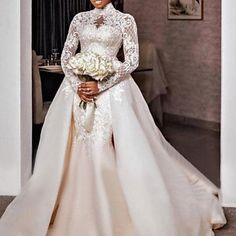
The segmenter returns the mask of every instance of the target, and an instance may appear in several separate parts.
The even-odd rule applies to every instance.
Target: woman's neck
[[[94,8],[94,11],[98,13],[105,13],[111,11],[109,10],[114,10],[115,9],[111,2],[107,3],[103,8]]]

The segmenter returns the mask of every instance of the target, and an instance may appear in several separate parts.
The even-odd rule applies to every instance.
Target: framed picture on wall
[[[171,20],[202,20],[203,18],[203,0],[167,0],[168,4],[168,19]]]

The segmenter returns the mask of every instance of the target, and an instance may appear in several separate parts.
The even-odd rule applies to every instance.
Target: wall
[[[31,76],[32,70],[32,58],[31,60],[32,52],[32,48],[31,43],[32,39],[31,26],[31,0],[21,0],[21,9],[20,7],[21,15],[21,28],[20,26],[21,31],[20,36],[21,40],[20,55],[21,72],[20,77],[21,85],[20,89],[21,109],[20,116],[21,124],[20,122],[21,132],[21,187],[26,182],[31,174],[32,166],[32,145],[31,147],[32,141],[32,85],[31,81],[32,75]]]
[[[140,0],[124,0],[124,11],[132,14],[137,21],[139,34],[140,39],[145,38],[152,40],[156,45],[160,52],[169,84],[169,94],[165,97],[164,110],[168,113],[210,121],[220,121],[220,25],[220,21],[221,5],[219,0],[210,0],[204,1],[204,21],[167,21],[167,0],[150,0],[144,2]]]
[[[3,20],[0,23],[0,62],[0,71],[1,75],[0,94],[1,105],[0,114],[0,195],[14,195],[18,194],[22,186],[29,177],[31,172],[31,12],[31,0],[10,0],[1,0],[0,14]]]
[[[236,29],[235,25],[236,19],[235,13],[236,5],[236,0],[223,0],[222,9],[222,102],[221,137],[221,185],[223,196],[223,205],[225,206],[236,207],[236,190],[235,186],[236,174],[236,129],[235,123],[236,117],[236,95],[235,91],[236,85],[236,43]]]

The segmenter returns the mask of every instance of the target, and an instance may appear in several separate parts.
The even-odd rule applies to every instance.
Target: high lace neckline
[[[104,15],[105,13],[105,15],[111,11],[115,10],[115,9],[112,3],[111,2],[109,3],[103,8],[94,8],[94,12],[101,15],[101,14]]]

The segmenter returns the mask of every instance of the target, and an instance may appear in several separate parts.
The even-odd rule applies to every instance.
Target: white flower
[[[79,53],[72,57],[70,59],[68,63],[67,67],[72,70],[75,74],[80,75],[87,75],[91,76],[94,80],[102,80],[107,77],[113,74],[114,72],[112,61],[97,54],[92,52],[85,52],[83,53]]]

